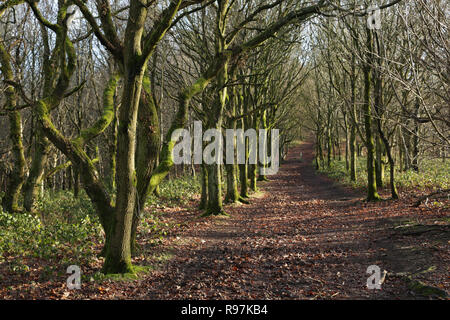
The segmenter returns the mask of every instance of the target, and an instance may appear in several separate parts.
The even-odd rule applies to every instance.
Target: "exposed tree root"
[[[415,207],[419,207],[422,203],[423,202],[432,197],[436,196],[437,195],[441,195],[437,198],[444,197],[444,198],[447,197],[443,194],[448,193],[450,193],[450,189],[446,189],[442,190],[436,191],[427,195],[421,197],[413,206]],[[449,196],[448,194],[447,196]]]

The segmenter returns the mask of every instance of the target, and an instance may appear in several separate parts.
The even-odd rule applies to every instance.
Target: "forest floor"
[[[24,291],[8,298],[107,299],[420,299],[439,298],[450,291],[450,214],[448,205],[433,207],[423,205],[417,208],[412,206],[417,199],[403,194],[401,200],[388,200],[371,203],[366,202],[362,191],[347,188],[324,176],[318,175],[312,165],[313,157],[313,144],[305,143],[292,149],[277,175],[269,177],[271,181],[260,183],[260,192],[255,194],[248,205],[230,205],[225,208],[230,217],[199,218],[201,211],[192,209],[198,202],[192,201],[191,208],[167,208],[164,221],[175,226],[158,246],[151,247],[142,242],[145,258],[134,263],[154,266],[137,280],[121,281],[83,282],[81,290],[66,290],[64,279],[58,284],[52,281],[40,285],[38,291]],[[380,290],[367,289],[367,267],[376,265],[387,272]]]

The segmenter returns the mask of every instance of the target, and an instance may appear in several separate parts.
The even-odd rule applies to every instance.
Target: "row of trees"
[[[311,129],[315,132],[317,145],[316,167],[330,165],[331,156],[340,151],[342,138],[345,142],[345,159],[351,180],[356,181],[356,170],[355,163],[357,155],[365,147],[367,159],[368,200],[380,199],[376,189],[384,185],[383,178],[386,164],[390,167],[390,186],[392,198],[398,198],[395,177],[396,168],[403,170],[419,170],[419,160],[424,157],[447,157],[450,133],[449,128],[450,103],[449,98],[449,71],[450,51],[448,38],[449,20],[449,3],[445,1],[428,1],[416,0],[400,3],[391,10],[382,11],[381,15],[373,14],[378,26],[364,23],[367,18],[351,13],[333,17],[317,28],[315,33],[312,54],[316,68],[308,89],[315,90],[316,96],[308,98],[305,114],[311,121]],[[328,156],[324,160],[325,150]]]
[[[132,272],[131,258],[141,211],[149,194],[154,193],[173,167],[172,151],[176,142],[172,140],[172,132],[190,126],[194,120],[202,121],[204,129],[241,128],[277,128],[281,130],[281,153],[285,154],[288,144],[297,137],[302,120],[297,106],[301,86],[316,68],[307,54],[304,37],[309,35],[313,26],[309,22],[316,17],[346,15],[348,11],[366,16],[365,2],[305,1],[284,0],[260,1],[221,0],[213,1],[187,0],[156,1],[152,0],[111,1],[60,0],[56,1],[8,0],[0,3],[0,59],[3,90],[1,115],[8,119],[9,140],[3,142],[2,155],[10,163],[6,188],[2,203],[3,209],[11,212],[18,211],[21,195],[25,211],[33,211],[43,186],[57,176],[63,175],[67,189],[72,187],[76,196],[81,185],[94,205],[105,233],[104,259],[104,273],[121,273]],[[222,172],[226,172],[227,186],[225,200],[233,202],[246,200],[249,189],[256,190],[256,181],[266,179],[265,175],[258,175],[258,166],[247,163],[240,165],[202,164],[202,205],[208,215],[224,214],[222,199],[223,189]],[[325,89],[317,81],[318,95]],[[400,1],[394,1],[383,6],[387,8]],[[355,9],[356,5],[364,5],[364,9]]]
[[[106,236],[104,273],[132,272],[131,255],[140,213],[148,194],[154,191],[172,167],[172,150],[175,142],[170,139],[174,130],[187,126],[190,101],[203,92],[210,105],[200,110],[206,114],[206,127],[221,129],[224,124],[225,112],[232,103],[228,93],[230,69],[234,69],[232,78],[244,73],[237,68],[240,58],[263,43],[288,24],[305,20],[318,12],[324,1],[299,9],[290,1],[261,2],[255,5],[242,1],[172,1],[165,3],[150,1],[132,1],[124,3],[101,0],[93,2],[59,0],[56,7],[32,1],[7,1],[2,4],[0,11],[4,16],[1,63],[6,92],[5,111],[9,118],[13,164],[3,205],[8,212],[17,210],[20,191],[24,184],[24,208],[31,211],[43,181],[51,146],[64,156],[79,176],[84,189],[96,208]],[[186,82],[171,92],[178,107],[169,124],[162,143],[160,126],[161,108],[157,103],[155,90],[158,60],[165,60],[166,64],[182,63],[182,68],[189,69],[197,64],[198,73],[183,77]],[[207,214],[222,214],[220,165],[207,165],[208,187]],[[183,21],[188,16],[203,23],[202,36],[210,55],[196,61],[192,54],[196,48],[188,48],[184,37],[180,38],[182,20],[185,32],[195,32],[196,25]],[[22,134],[21,112],[31,113],[33,149],[29,154],[31,161],[28,177],[25,182],[27,163]],[[108,170],[99,173],[98,160],[100,153],[94,142],[110,128],[112,133],[104,136],[112,150]],[[171,60],[157,50],[169,29],[176,44],[167,41],[163,44],[178,55]],[[74,126],[66,128],[63,113],[71,106],[79,110]],[[77,108],[78,104],[92,103],[90,93],[96,97],[97,107],[88,109]],[[262,32],[242,32],[257,21],[261,22]],[[90,119],[82,113],[88,111],[97,111]],[[251,117],[255,123],[261,116],[255,111]],[[24,29],[29,29],[32,37],[23,37]],[[34,65],[34,69],[25,68],[21,62]],[[164,93],[163,84],[159,83],[160,96]],[[103,89],[103,98],[98,98],[98,89]],[[258,97],[254,104],[255,109],[262,98]],[[176,85],[177,78],[170,81],[170,85]],[[101,82],[105,75],[110,80]],[[239,99],[236,91],[233,100]]]

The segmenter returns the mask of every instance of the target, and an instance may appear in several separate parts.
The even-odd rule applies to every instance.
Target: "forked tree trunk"
[[[141,93],[140,105],[138,113],[137,143],[136,158],[137,190],[136,206],[133,218],[131,233],[131,238],[130,242],[132,254],[136,253],[137,245],[136,240],[137,228],[141,218],[141,213],[145,208],[151,176],[157,160],[160,148],[160,133],[159,126],[158,111],[154,102],[151,90],[150,80],[146,77],[143,84],[143,89]]]
[[[107,248],[105,263],[103,267],[103,272],[108,273],[133,273],[131,262],[131,236],[133,217],[135,209],[137,192],[137,179],[135,170],[136,136],[137,116],[142,87],[142,82],[146,65],[142,66],[140,72],[136,73],[136,67],[134,61],[129,61],[129,65],[125,66],[125,81],[121,108],[119,112],[118,142],[117,149],[117,193],[115,211],[115,220],[111,230],[110,241]]]

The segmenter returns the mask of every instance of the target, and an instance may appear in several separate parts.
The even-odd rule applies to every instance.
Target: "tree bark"
[[[375,148],[372,130],[372,114],[370,96],[371,87],[370,74],[372,63],[373,40],[371,30],[366,29],[367,35],[367,49],[368,51],[366,61],[363,67],[364,79],[364,110],[366,143],[367,153],[367,166],[368,188],[367,201],[380,200],[377,190],[375,167]]]
[[[8,180],[7,191],[2,201],[2,205],[3,209],[9,212],[14,212],[19,210],[19,205],[18,203],[21,189],[24,182],[26,164],[23,143],[23,137],[22,122],[20,112],[15,110],[17,106],[17,94],[16,89],[10,85],[5,90],[6,102],[5,109],[9,112],[8,116],[9,122],[10,140],[12,145],[13,161],[13,168],[9,175]],[[3,75],[4,81],[13,81],[14,79],[10,56],[6,50],[2,43],[2,39],[0,37],[0,69]]]

